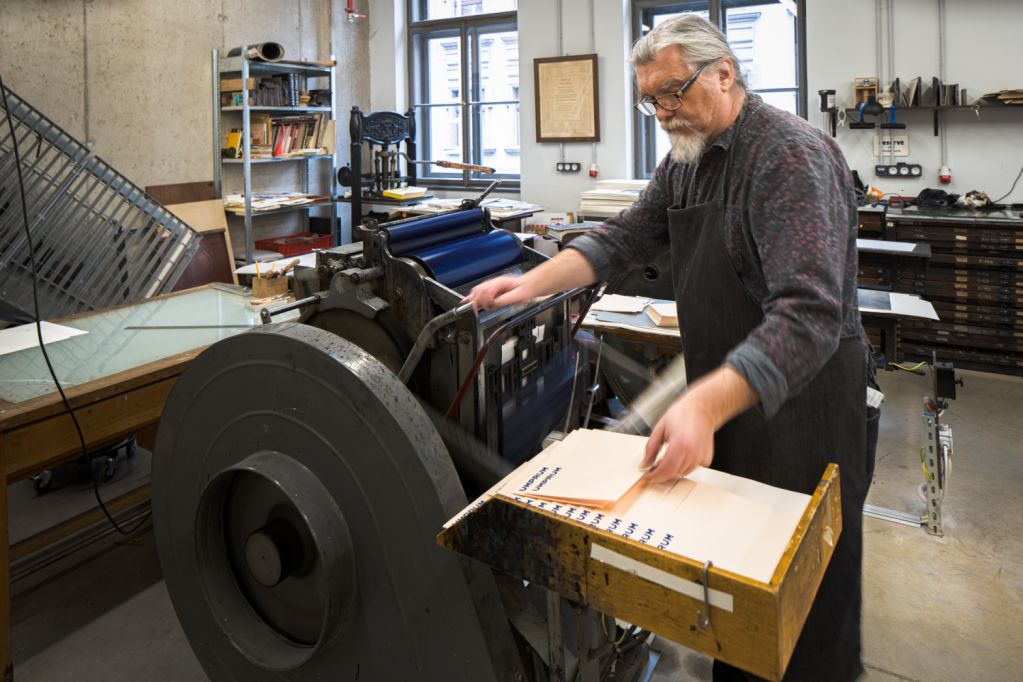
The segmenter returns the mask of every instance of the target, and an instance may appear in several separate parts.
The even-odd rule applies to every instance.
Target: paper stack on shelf
[[[328,196],[311,195],[295,192],[278,192],[274,193],[253,193],[251,202],[252,212],[268,211],[287,207],[303,205],[328,199]],[[243,215],[245,211],[245,196],[241,194],[234,194],[225,196],[224,207],[226,211],[236,214]]]
[[[598,181],[594,189],[585,191],[580,194],[580,216],[609,217],[632,205],[649,181],[640,180],[616,179]]]
[[[768,486],[754,481],[700,467],[685,478],[658,484],[649,483],[640,467],[647,441],[646,437],[580,428],[529,460],[445,525],[452,525],[496,495],[701,562],[712,561],[715,567],[768,583],[810,500],[810,496]]]

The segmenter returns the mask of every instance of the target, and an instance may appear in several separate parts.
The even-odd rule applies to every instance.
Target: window
[[[501,178],[503,187],[516,187],[520,176],[519,141],[519,69],[516,0],[409,0],[410,81],[412,105],[416,114],[417,154],[421,159],[453,161],[496,168],[494,175],[447,169],[436,166],[420,166],[416,172],[432,185],[480,186]]]
[[[652,0],[636,0],[633,10],[633,41],[637,40],[663,21],[684,13],[696,13],[721,27],[740,64],[749,91],[759,93],[766,102],[801,116],[807,117],[807,102],[805,78],[805,0],[704,0],[696,2],[668,2]],[[661,130],[654,117],[646,117],[634,111],[637,177],[650,177],[654,169],[670,148],[667,134]]]

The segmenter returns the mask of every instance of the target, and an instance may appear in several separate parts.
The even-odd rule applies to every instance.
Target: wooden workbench
[[[75,349],[112,346],[112,361],[101,363],[116,370],[124,355],[139,351],[140,360],[167,349],[168,355],[106,374],[100,366],[90,370],[96,377],[64,388],[79,422],[90,452],[136,434],[154,433],[166,400],[179,375],[204,348],[216,340],[244,331],[244,327],[206,328],[195,330],[125,330],[126,323],[179,324],[181,314],[186,312],[201,325],[221,320],[221,324],[258,323],[258,311],[247,307],[246,297],[213,284],[152,299],[140,303],[73,316],[57,322],[78,328],[95,327],[100,319],[110,322],[85,335],[48,345],[51,357],[63,355],[68,362],[62,369],[58,357],[53,358],[59,374],[82,374],[81,367],[71,367],[71,362],[93,362],[93,358],[75,358]],[[41,382],[40,368],[27,353],[41,355],[37,348],[0,356],[0,456],[7,483],[0,487],[0,627],[0,662],[5,680],[13,679],[10,618],[10,560],[58,539],[62,534],[48,531],[9,547],[7,485],[81,456],[81,446],[72,421],[55,389],[21,401],[4,400],[3,386]],[[148,484],[106,503],[112,514],[136,505],[148,498]],[[70,520],[72,531],[104,519],[98,508]],[[18,372],[35,378],[7,381],[16,362]],[[167,346],[168,334],[176,336]],[[160,336],[160,343],[154,343],[154,335]]]
[[[507,574],[545,588],[603,613],[608,614],[770,680],[782,679],[842,529],[838,466],[829,464],[768,584],[680,556],[630,537],[526,503],[497,495],[479,499],[437,536],[440,545],[490,565]],[[700,597],[706,584],[710,606]]]

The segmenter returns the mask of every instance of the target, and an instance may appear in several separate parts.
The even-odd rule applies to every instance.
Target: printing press
[[[479,314],[459,301],[475,283],[498,274],[522,272],[545,259],[512,234],[492,227],[488,212],[468,202],[459,211],[360,227],[361,242],[318,253],[317,267],[296,274],[296,302],[263,311],[264,326],[217,343],[202,353],[176,383],[161,419],[154,460],[152,501],[155,531],[167,586],[182,626],[199,660],[212,679],[257,680],[285,679],[450,680],[637,679],[647,664],[646,631],[622,630],[609,618],[439,547],[434,540],[443,523],[520,462],[538,453],[545,436],[574,424],[579,367],[588,366],[572,342],[571,300],[587,298],[580,289],[527,305]],[[272,323],[275,314],[299,307],[301,322]]]

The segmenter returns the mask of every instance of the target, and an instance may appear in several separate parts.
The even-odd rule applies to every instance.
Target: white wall
[[[0,67],[6,84],[72,135],[91,145],[94,152],[139,186],[209,180],[213,179],[214,145],[212,140],[211,57],[213,49],[225,50],[240,44],[271,40],[284,44],[288,59],[326,59],[333,50],[338,61],[336,103],[339,113],[337,130],[339,163],[348,162],[347,112],[354,103],[364,104],[369,95],[368,28],[363,21],[350,25],[338,0],[120,0],[111,3],[88,0],[0,0]],[[253,175],[257,190],[296,189],[302,178],[297,164],[255,166]],[[293,232],[299,219],[298,213],[279,218],[260,218],[255,224],[255,239]],[[224,167],[223,193],[241,192],[243,179],[239,166]],[[244,253],[241,222],[233,217],[230,222],[235,254]],[[320,173],[312,191],[325,191],[329,173]],[[359,0],[357,7],[365,13],[367,0]]]
[[[595,146],[601,178],[632,177],[632,76],[626,60],[631,38],[629,0],[564,0],[561,32],[564,54],[598,53],[601,142]],[[557,173],[553,166],[561,157],[560,144],[536,144],[532,59],[558,55],[557,1],[553,0],[519,0],[518,20],[520,43],[522,198],[558,211],[577,209],[579,192],[595,184],[586,173],[594,154],[590,144],[565,144],[565,160],[582,162],[585,170],[576,176]],[[994,90],[1021,86],[1018,67],[1023,61],[1023,44],[1018,35],[1023,22],[1023,3],[1018,0],[976,0],[968,3],[947,0],[947,80],[967,88],[969,97]],[[807,0],[809,121],[825,129],[824,116],[816,111],[818,89],[837,89],[840,106],[852,106],[852,78],[876,73],[873,3],[863,0]],[[948,160],[954,180],[946,189],[959,193],[982,188],[995,198],[1006,192],[1023,162],[1023,107],[984,112],[980,121],[970,110],[947,113]],[[863,179],[887,192],[915,195],[924,187],[939,187],[936,176],[940,160],[939,139],[933,136],[930,112],[903,112],[900,118],[908,125],[911,157],[899,159],[924,165],[921,180],[884,179],[873,176],[872,131],[839,130],[837,138],[852,168],[860,170]],[[402,32],[405,0],[378,0],[370,7],[370,50],[373,108],[403,108],[407,97],[405,38]],[[937,0],[895,0],[895,74],[904,80],[919,75],[926,80],[938,74],[938,35]],[[595,50],[590,39],[591,7],[595,8]],[[1023,201],[1022,182],[1007,200]]]
[[[563,20],[559,32],[556,1],[550,0],[518,0],[520,64],[521,197],[553,211],[577,211],[579,193],[595,185],[587,171],[594,160],[599,164],[599,178],[617,178],[630,176],[632,127],[630,114],[632,99],[631,73],[625,60],[630,30],[626,3],[622,0],[563,0]],[[598,79],[601,142],[595,144],[587,143],[565,144],[564,160],[582,163],[584,169],[576,175],[555,172],[555,165],[561,158],[561,144],[536,144],[533,74],[533,58],[558,56],[558,33],[562,36],[563,55],[598,53]],[[389,109],[402,111],[407,105],[407,42],[404,32],[404,0],[384,0],[372,3],[370,14],[371,105],[373,110]],[[594,42],[590,32],[591,15],[594,20]]]
[[[934,134],[931,112],[897,112],[901,122],[907,123],[909,137],[910,157],[895,159],[924,165],[922,178],[915,180],[889,179],[875,177],[872,138],[877,132],[839,128],[837,138],[851,167],[859,170],[862,179],[886,192],[915,196],[924,187],[939,187],[960,194],[973,189],[987,190],[993,200],[1008,191],[1023,162],[1023,106],[981,111],[980,119],[971,111],[946,112],[948,162],[954,178],[950,186],[939,186],[936,173],[940,164],[940,141]],[[1023,4],[1017,0],[976,0],[969,2],[946,1],[946,81],[966,88],[970,101],[981,93],[1020,86],[1023,43],[1019,36],[1023,21]],[[808,80],[813,123],[825,128],[824,115],[816,111],[818,89],[836,89],[839,106],[852,106],[852,77],[877,74],[874,39],[875,27],[873,4],[859,0],[808,0]],[[919,75],[927,82],[939,73],[937,0],[899,0],[894,3],[894,74],[904,81]],[[1023,201],[1023,182],[1006,201]],[[887,57],[883,58],[882,82],[888,81]]]
[[[520,72],[521,90],[520,110],[522,179],[521,197],[555,211],[577,211],[579,193],[595,185],[587,172],[593,160],[598,163],[601,178],[630,177],[632,126],[629,112],[632,100],[630,71],[624,56],[627,49],[629,28],[628,13],[624,2],[604,0],[563,0],[562,21],[559,28],[557,18],[557,3],[549,0],[519,0]],[[533,59],[558,56],[558,33],[562,38],[562,53],[566,55],[597,53],[600,131],[600,143],[569,143],[564,145],[564,161],[582,163],[582,171],[577,174],[557,173],[554,165],[561,160],[561,144],[536,143]],[[591,16],[594,20],[595,41],[590,34]]]

